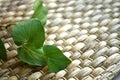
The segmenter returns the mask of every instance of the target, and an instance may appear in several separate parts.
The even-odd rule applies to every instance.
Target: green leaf
[[[18,54],[21,61],[22,61],[31,65],[41,66],[45,66],[46,65],[45,58],[41,52],[37,49],[34,47],[28,46],[26,45],[20,48],[18,48],[18,53],[20,54]]]
[[[45,33],[43,27],[40,22],[39,20],[35,19],[30,19],[19,23],[14,26],[12,30],[12,34],[14,41],[18,46],[28,44],[37,48],[38,48],[42,47],[45,39]]]
[[[41,22],[43,26],[45,26],[47,19],[47,15],[48,11],[46,7],[43,6],[43,1],[41,0],[35,0],[34,5],[33,9],[34,7],[34,13],[32,17],[33,18],[38,18]]]
[[[47,58],[47,63],[50,70],[50,72],[57,72],[61,70],[66,68],[71,62],[65,55],[64,57],[64,55],[61,50],[60,51],[57,47],[53,46],[47,45],[43,47],[43,49],[44,53]]]
[[[7,58],[7,54],[6,50],[4,46],[4,44],[0,38],[0,59],[6,60]]]
[[[24,21],[17,24],[13,27],[12,32],[13,39],[16,44],[16,45],[21,46],[18,49],[18,53],[20,60],[31,65],[44,66],[46,65],[45,58],[43,55],[42,51],[41,50],[41,46],[42,48],[45,38],[45,34],[44,29],[39,20],[37,19],[31,19]]]

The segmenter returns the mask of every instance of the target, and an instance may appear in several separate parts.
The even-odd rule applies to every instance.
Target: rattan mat
[[[47,6],[49,11],[47,24],[45,28],[46,32],[46,44],[53,44],[59,47],[64,53],[64,54],[72,60],[72,63],[64,70],[62,70],[56,73],[49,73],[48,69],[47,67],[41,68],[43,67],[36,67],[30,66],[20,61],[17,57],[17,53],[15,49],[14,48],[14,44],[12,40],[11,36],[8,31],[12,29],[11,25],[12,25],[19,21],[29,19],[33,12],[32,8],[33,4],[33,0],[4,0],[0,2],[0,26],[2,26],[0,30],[0,36],[3,40],[8,51],[8,60],[6,61],[0,61],[0,80],[111,80],[120,70],[120,37],[120,0],[44,0],[45,5]],[[7,27],[7,29],[4,28]]]

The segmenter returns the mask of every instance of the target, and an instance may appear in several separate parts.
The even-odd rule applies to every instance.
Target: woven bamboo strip
[[[48,67],[33,67],[26,64],[20,61],[17,57],[17,53],[15,49],[14,43],[9,32],[9,31],[13,27],[9,26],[12,25],[16,23],[17,22],[24,20],[29,19],[33,13],[32,7],[33,5],[33,0],[5,0],[0,2],[0,25],[1,27],[0,32],[0,36],[4,42],[5,46],[8,51],[8,60],[6,61],[0,61],[0,80],[23,80],[27,79],[28,80],[37,80],[35,79],[42,80],[111,80],[120,70],[120,1],[118,0],[44,0],[45,5],[48,7],[48,19],[46,27],[45,26],[46,32],[46,44],[53,44],[57,46],[63,51],[65,56],[66,56],[72,60],[72,63],[64,70],[62,70],[56,73],[49,73],[48,71]],[[4,28],[7,27],[7,30]]]

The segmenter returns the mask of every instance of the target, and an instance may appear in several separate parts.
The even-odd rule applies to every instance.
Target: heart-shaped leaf
[[[43,6],[43,1],[41,0],[35,0],[34,5],[33,9],[34,7],[34,13],[32,17],[33,18],[38,18],[41,22],[43,26],[46,24],[47,19],[47,15],[48,11],[47,8]]]
[[[6,50],[4,46],[4,44],[0,38],[0,59],[6,60],[7,58]]]
[[[13,27],[12,32],[13,39],[16,44],[16,45],[21,46],[18,49],[18,53],[20,54],[18,54],[21,61],[25,62],[31,65],[44,66],[46,65],[46,63],[43,55],[41,51],[40,50],[40,49],[43,45],[45,38],[45,36],[44,29],[39,20],[35,19],[29,19],[31,20],[24,21],[17,24]]]
[[[58,71],[66,68],[71,62],[62,52],[62,51],[57,48],[57,47],[50,45],[45,45],[43,48],[44,53],[47,58],[47,60],[46,60],[49,68],[50,70],[50,72],[58,72]]]
[[[31,65],[41,66],[45,66],[46,64],[45,57],[43,55],[40,51],[37,51],[39,50],[33,47],[29,46],[25,45],[27,46],[23,46],[20,48],[18,48],[18,53],[20,54],[18,54],[21,61],[22,61]]]
[[[12,34],[14,41],[16,44],[16,45],[20,46],[21,45],[30,44],[30,45],[35,47],[38,48],[42,47],[45,39],[45,33],[43,27],[40,22],[39,20],[35,19],[30,19],[19,23],[14,26],[12,30]]]

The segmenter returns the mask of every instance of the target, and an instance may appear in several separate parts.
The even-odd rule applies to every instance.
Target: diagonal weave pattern
[[[0,26],[4,27],[1,27],[0,36],[3,40],[8,51],[8,60],[6,61],[0,61],[0,80],[26,80],[24,79],[33,80],[39,79],[42,80],[111,80],[120,70],[120,16],[120,1],[118,0],[44,0],[45,3],[48,8],[49,12],[48,15],[48,19],[46,27],[46,31],[47,35],[46,40],[46,44],[53,44],[59,47],[64,53],[64,54],[72,60],[72,63],[64,70],[62,70],[57,73],[49,73],[47,67],[41,68],[43,67],[33,67],[21,62],[16,56],[17,54],[16,50],[14,48],[14,44],[12,40],[11,36],[8,31],[11,29],[10,25],[9,26],[7,31],[4,26],[5,26],[9,25],[7,24],[13,24],[22,20],[24,20],[29,19],[32,14],[33,14],[32,8],[33,4],[33,0],[29,1],[30,0],[5,0],[0,3]]]

